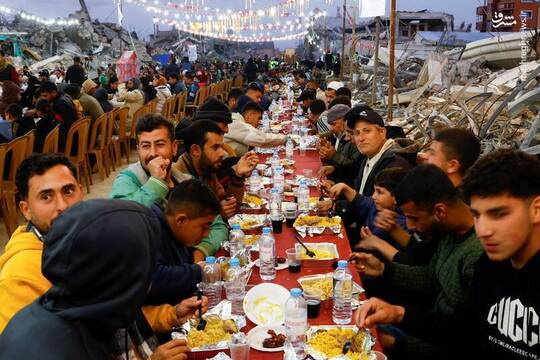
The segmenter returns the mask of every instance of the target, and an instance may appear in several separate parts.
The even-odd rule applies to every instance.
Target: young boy
[[[334,198],[343,195],[352,205],[355,219],[358,224],[363,224],[360,232],[362,240],[356,245],[360,248],[379,251],[385,260],[391,261],[396,253],[401,249],[406,246],[407,242],[402,240],[403,238],[402,229],[406,228],[406,221],[404,216],[397,208],[394,193],[395,190],[407,172],[400,168],[388,168],[380,172],[375,179],[375,189],[374,194],[370,197],[363,196],[357,192],[345,183],[340,183],[333,186],[328,193]],[[379,228],[376,224],[377,213],[386,209],[397,213],[396,223],[397,227],[391,233]]]
[[[24,135],[36,128],[35,123],[32,118],[24,118],[22,113],[22,109],[21,105],[14,103],[16,104],[10,104],[6,109],[5,113],[5,117],[7,121],[11,122],[12,126],[13,139]]]

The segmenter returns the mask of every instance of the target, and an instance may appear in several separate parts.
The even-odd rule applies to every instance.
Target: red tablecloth
[[[300,284],[296,281],[299,277],[307,275],[328,273],[333,271],[331,265],[325,266],[309,267],[303,266],[300,273],[293,274],[286,270],[277,271],[276,279],[271,282],[284,286],[287,290],[296,287],[300,288]],[[300,156],[296,150],[294,156],[296,174],[302,174],[302,169],[312,169],[315,177],[321,165],[318,153],[314,151],[307,151],[305,156]],[[339,253],[340,259],[346,259],[351,252],[351,249],[345,232],[343,229],[343,239],[336,236],[328,235],[316,236],[312,238],[306,236],[306,243],[321,242],[328,242],[335,243]],[[284,224],[282,234],[275,234],[277,255],[285,258],[285,250],[295,246],[295,234],[294,229],[288,227]],[[308,319],[310,325],[332,325],[332,309],[321,309],[318,319]],[[270,353],[262,352],[251,349],[250,355],[250,359],[282,359],[283,352]],[[258,267],[254,267],[252,276],[250,280],[249,284],[258,284],[263,282],[259,275]],[[361,284],[361,280],[357,272],[351,264],[349,267],[355,282]],[[248,320],[248,326],[244,329],[246,332],[256,326]],[[381,345],[377,342],[375,350],[381,351]],[[261,156],[261,162],[266,160],[267,156]],[[312,187],[312,196],[316,195]],[[372,332],[376,337],[376,330]]]

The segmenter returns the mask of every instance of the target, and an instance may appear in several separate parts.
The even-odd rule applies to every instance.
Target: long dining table
[[[270,282],[283,286],[289,290],[293,288],[302,288],[297,280],[302,276],[320,274],[325,274],[334,271],[331,263],[326,266],[302,266],[300,273],[291,273],[286,269],[277,271],[275,279]],[[347,260],[351,252],[351,248],[344,228],[342,227],[341,236],[329,235],[306,236],[304,240],[306,244],[328,242],[336,244],[339,255],[339,259]],[[302,174],[304,169],[311,169],[315,177],[321,165],[321,162],[317,151],[311,150],[307,150],[305,154],[300,155],[298,150],[295,150],[293,157],[295,163],[293,164],[294,174]],[[288,228],[284,222],[282,233],[275,234],[277,256],[286,258],[285,250],[294,247],[296,242],[295,238],[296,232],[293,228]],[[319,316],[314,319],[308,319],[309,325],[333,325],[332,318],[332,309],[327,307],[321,307]],[[283,352],[262,352],[251,348],[250,353],[250,360],[267,359],[283,359]],[[264,282],[260,277],[258,267],[253,267],[253,272],[248,285],[256,285]],[[361,285],[361,278],[353,265],[349,264],[349,269],[355,282]],[[246,333],[257,325],[247,319],[247,326],[243,329]],[[317,188],[310,187],[311,196],[319,196]],[[377,341],[373,350],[382,351],[381,344]],[[264,163],[269,155],[260,155],[260,163]],[[377,338],[376,329],[371,329],[373,335]],[[286,179],[291,179],[295,175],[286,175]],[[362,293],[359,299],[364,299],[366,294]],[[292,202],[292,198],[285,199]]]

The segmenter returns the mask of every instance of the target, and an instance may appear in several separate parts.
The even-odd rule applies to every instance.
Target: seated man
[[[149,207],[156,203],[164,208],[170,192],[175,186],[192,177],[173,167],[172,162],[177,150],[177,143],[173,138],[173,124],[162,116],[153,114],[146,114],[138,120],[136,131],[137,149],[140,161],[130,165],[119,173],[113,183],[110,194],[110,198],[132,200]],[[213,255],[220,247],[222,242],[228,238],[228,228],[220,216],[216,216],[208,237],[196,247],[195,256],[198,261],[202,261],[206,256]]]
[[[320,125],[324,125],[324,129],[322,126],[319,129],[319,119],[326,110],[326,105],[324,101],[317,99],[311,103],[309,107],[308,114],[308,118],[310,122],[310,127],[314,130],[313,133],[325,132],[329,131],[329,128],[326,128],[326,123]]]
[[[424,241],[434,244],[435,251],[428,264],[414,266],[395,263],[382,263],[373,255],[362,253],[354,253],[351,258],[360,273],[376,278],[382,278],[386,286],[382,286],[382,296],[400,304],[425,306],[426,299],[435,299],[429,304],[430,312],[442,316],[451,316],[461,310],[467,303],[470,297],[470,285],[476,264],[483,250],[473,229],[474,221],[471,211],[461,198],[459,193],[442,170],[433,165],[423,164],[413,168],[396,189],[396,201],[406,217],[408,230],[418,232]],[[440,350],[413,337],[398,332],[388,333],[385,338],[388,342],[383,344],[395,357],[415,356],[430,354],[436,359],[441,354]],[[413,298],[401,296],[409,292],[417,296]],[[395,290],[393,296],[385,296],[389,290]],[[381,295],[370,291],[368,286],[368,292],[372,296]],[[414,348],[421,353],[412,353]]]
[[[104,114],[104,112],[99,102],[91,95],[85,93],[81,93],[81,89],[79,85],[75,84],[68,84],[64,92],[74,100],[78,100],[82,106],[83,110],[83,115],[91,117],[92,123],[99,117]]]
[[[325,92],[321,89],[319,84],[317,80],[313,79],[312,79],[308,81],[306,85],[306,89],[311,89],[315,91],[316,93],[316,99],[319,100],[325,101],[326,99]]]
[[[479,140],[474,134],[467,130],[458,128],[448,128],[440,131],[436,133],[435,137],[426,150],[418,154],[418,158],[420,162],[432,164],[437,166],[445,172],[456,187],[461,185],[463,177],[468,169],[473,165],[478,158],[481,150]]]
[[[288,138],[282,134],[276,134],[268,133],[258,129],[258,127],[262,119],[262,111],[256,103],[252,102],[248,102],[243,108],[240,113],[232,113],[233,121],[229,127],[229,132],[225,134],[225,143],[231,146],[239,157],[250,151],[250,147],[273,147],[285,144]]]
[[[61,94],[56,85],[57,84],[47,81],[42,83],[39,89],[39,93],[41,94],[41,98],[49,101],[52,106],[52,110],[55,116],[55,119],[63,124],[67,133],[71,126],[77,119],[77,111],[71,99]]]
[[[229,91],[226,104],[231,111],[235,108],[237,103],[238,99],[243,93],[242,89],[238,88],[233,88]]]
[[[320,134],[321,139],[320,154],[322,160],[327,160],[336,153],[341,153],[345,145],[348,141],[346,140],[345,123],[345,115],[349,112],[350,108],[347,105],[339,104],[334,106],[327,111],[327,121],[330,126],[331,132]]]
[[[171,93],[175,95],[187,90],[186,86],[184,83],[184,81],[179,78],[179,74],[177,73],[172,73],[167,76],[168,78],[168,84],[170,88],[171,92]]]
[[[227,218],[235,214],[237,205],[242,202],[244,194],[244,186],[245,178],[250,175],[257,163],[248,153],[235,165],[231,167],[232,171],[231,178],[226,187],[223,187],[217,176],[217,172],[221,169],[225,153],[223,146],[223,131],[215,122],[208,120],[197,120],[188,130],[185,140],[185,145],[186,151],[173,166],[174,170],[184,173],[203,180],[207,183],[221,202],[222,208],[221,215]]]
[[[150,286],[159,244],[159,222],[149,209],[132,202],[99,199],[75,204],[55,219],[45,240],[47,244],[42,251],[34,250],[43,260],[42,269],[33,267],[35,272],[46,278],[50,288],[12,317],[0,338],[0,359],[102,359],[127,358],[129,353],[145,360],[151,356],[159,360],[169,351],[184,355],[177,358],[185,359],[189,351],[185,340],[174,340],[160,346],[141,310]],[[193,297],[184,309],[182,323],[193,315],[200,302]],[[55,196],[59,189],[42,192],[40,197]],[[73,188],[72,185],[61,189],[62,196],[68,195]],[[14,283],[22,294],[29,289]],[[58,166],[57,172],[71,172]],[[21,281],[23,277],[15,279]]]
[[[245,94],[238,97],[235,107],[232,109],[233,113],[237,113],[241,112],[245,105],[250,102],[253,102],[260,106],[261,100],[264,94],[262,89],[257,83],[253,82],[248,85]]]
[[[314,90],[310,89],[305,89],[300,95],[297,99],[296,101],[301,104],[302,109],[304,113],[308,113],[307,112],[312,102],[316,101],[316,93]]]
[[[196,285],[202,281],[202,267],[194,263],[192,252],[193,246],[198,245],[204,237],[208,236],[213,220],[219,213],[221,209],[219,201],[210,188],[200,180],[192,179],[181,183],[172,191],[164,211],[156,206],[151,207],[161,223],[161,234],[160,249],[158,254],[157,263],[153,276],[152,287],[148,295],[148,304],[160,304],[167,303],[172,305],[190,296],[196,289]]]
[[[344,83],[337,81],[330,81],[332,82],[328,83],[327,88],[325,92],[326,101],[327,105],[331,105],[330,104],[334,99],[337,95],[336,93],[338,89],[344,87]]]
[[[530,341],[537,338],[537,328],[534,324],[540,311],[539,293],[537,284],[540,234],[540,164],[535,157],[514,150],[498,150],[480,159],[468,172],[464,179],[462,188],[474,215],[476,232],[485,252],[480,258],[474,272],[468,306],[461,314],[442,316],[411,307],[391,305],[374,297],[361,307],[357,314],[357,326],[369,327],[379,324],[394,324],[423,339],[441,344],[446,350],[447,359],[461,358],[463,349],[468,349],[467,358],[484,359],[528,359],[540,356],[539,341]]]

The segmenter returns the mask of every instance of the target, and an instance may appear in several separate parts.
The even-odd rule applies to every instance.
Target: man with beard
[[[435,252],[427,266],[413,266],[395,263],[383,263],[371,254],[353,253],[350,258],[360,273],[375,278],[382,278],[386,285],[390,285],[398,294],[391,301],[400,304],[410,301],[399,297],[400,291],[409,291],[418,294],[418,298],[432,298],[429,312],[443,316],[452,316],[468,303],[470,292],[470,286],[476,264],[482,252],[482,248],[474,230],[474,220],[470,208],[464,203],[455,187],[443,171],[433,165],[423,164],[413,168],[396,189],[396,202],[405,215],[408,229],[419,234],[424,241],[436,242]],[[404,333],[398,329],[392,327],[381,329],[381,344],[397,359],[411,357],[439,358],[440,353],[439,349]]]
[[[206,120],[197,120],[188,130],[185,139],[185,147],[186,151],[173,166],[173,169],[200,179],[207,183],[221,202],[222,208],[221,214],[225,219],[235,214],[237,205],[242,202],[244,191],[244,184],[245,178],[249,176],[256,165],[256,161],[250,157],[242,157],[245,161],[240,161],[232,167],[234,171],[234,175],[226,189],[220,183],[216,173],[221,167],[226,152],[223,148],[224,140],[224,132],[214,121]]]
[[[111,198],[133,200],[150,208],[154,203],[164,208],[170,192],[177,184],[191,178],[191,176],[172,167],[173,158],[177,151],[178,144],[174,139],[174,128],[171,122],[159,115],[153,114],[146,114],[138,120],[136,132],[139,161],[131,165],[120,173],[114,181],[110,195]],[[201,261],[207,256],[212,255],[220,248],[222,241],[228,238],[228,228],[218,214],[212,224],[209,235],[199,244],[195,248],[194,254],[195,261]]]

